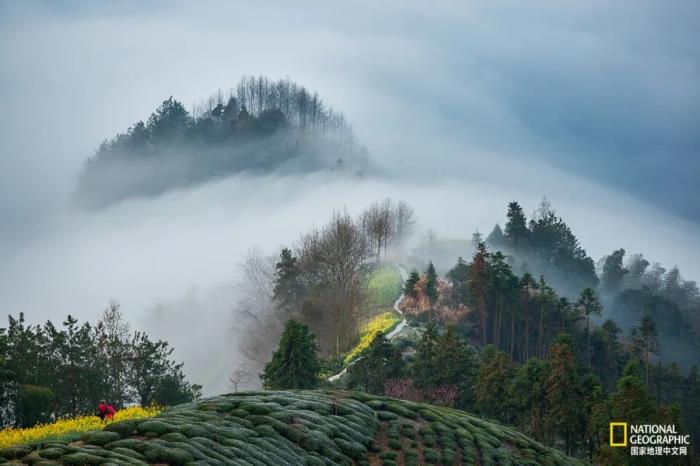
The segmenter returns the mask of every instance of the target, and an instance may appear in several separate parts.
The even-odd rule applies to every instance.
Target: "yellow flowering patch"
[[[129,407],[116,412],[113,421],[103,421],[96,416],[80,416],[70,419],[62,419],[50,424],[40,424],[30,428],[11,428],[0,430],[0,448],[8,447],[13,445],[30,443],[40,441],[60,438],[67,435],[92,430],[101,430],[107,423],[132,419],[149,418],[158,415],[162,410],[162,408],[156,407],[145,408],[139,407]]]
[[[393,327],[399,323],[401,319],[399,317],[395,312],[385,312],[375,317],[368,322],[362,330],[359,343],[348,353],[344,359],[344,363],[348,364],[360,355],[365,350],[366,350],[374,339],[377,333],[381,332],[385,334],[389,332]]]

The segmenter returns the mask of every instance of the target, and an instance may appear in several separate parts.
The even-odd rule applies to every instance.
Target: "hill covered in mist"
[[[137,121],[125,131],[102,143],[93,156],[87,159],[80,175],[76,197],[81,206],[99,207],[132,197],[154,196],[172,189],[195,185],[211,180],[241,173],[263,175],[272,173],[287,174],[301,174],[319,171],[331,171],[359,176],[368,168],[367,150],[358,144],[344,116],[325,104],[318,94],[286,79],[275,82],[261,76],[242,78],[235,89],[225,95],[221,90],[188,111],[183,104],[170,96],[145,121]]]

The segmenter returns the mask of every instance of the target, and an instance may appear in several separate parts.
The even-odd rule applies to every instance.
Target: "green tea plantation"
[[[0,449],[0,464],[57,465],[246,465],[265,466],[304,465],[473,465],[490,466],[558,465],[567,466],[588,464],[532,440],[517,431],[478,418],[461,411],[369,395],[360,392],[310,390],[306,391],[269,391],[247,392],[214,397],[170,408],[157,417],[146,420],[126,421],[110,424],[102,431],[88,432],[62,442],[52,441]]]

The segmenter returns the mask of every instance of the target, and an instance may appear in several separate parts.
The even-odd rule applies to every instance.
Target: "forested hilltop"
[[[604,465],[697,464],[692,446],[683,457],[632,458],[626,449],[609,448],[609,421],[624,420],[632,424],[672,424],[695,439],[700,433],[700,378],[696,364],[700,357],[700,293],[695,282],[683,279],[677,267],[668,271],[636,254],[626,260],[622,248],[594,262],[565,222],[545,199],[529,220],[518,202],[509,204],[504,228],[497,226],[486,240],[477,232],[470,241],[441,240],[430,231],[407,257],[405,239],[416,223],[410,206],[388,200],[370,206],[353,219],[345,212],[336,213],[327,224],[302,235],[298,243],[282,250],[277,259],[251,257],[246,267],[249,296],[242,304],[243,316],[253,324],[239,348],[253,360],[266,360],[260,374],[264,387],[272,389],[309,388],[333,384],[374,394],[462,409],[514,427],[537,440],[571,455]],[[369,282],[376,271],[391,267],[409,270],[396,305],[408,323],[397,331],[363,325],[376,310],[367,309]],[[435,267],[430,254],[444,254],[459,243],[464,254],[447,267]],[[280,341],[274,352],[269,342]]]
[[[324,103],[318,94],[286,79],[275,82],[260,76],[242,78],[235,88],[227,92],[218,91],[201,104],[194,105],[191,111],[171,96],[160,105],[145,122],[139,121],[110,140],[106,140],[86,162],[79,178],[77,201],[84,206],[98,207],[132,197],[153,196],[174,188],[188,186],[239,173],[268,174],[277,172],[287,174],[331,171],[361,176],[368,168],[367,150],[355,140],[352,129],[343,116]]]

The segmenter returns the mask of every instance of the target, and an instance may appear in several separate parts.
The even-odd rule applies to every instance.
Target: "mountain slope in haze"
[[[49,442],[0,450],[0,462],[18,460],[25,464],[114,464],[225,465],[341,465],[398,464],[415,465],[432,464],[455,465],[587,465],[583,461],[569,457],[557,450],[545,447],[516,431],[457,410],[369,395],[362,392],[308,390],[304,391],[270,391],[248,392],[219,396],[177,406],[150,420],[126,421],[110,424],[102,431],[84,434],[73,442]]]
[[[367,150],[357,143],[350,126],[342,115],[326,105],[318,95],[288,80],[271,81],[262,76],[243,78],[227,97],[220,91],[190,111],[171,96],[154,111],[145,123],[141,120],[109,141],[103,142],[92,157],[87,160],[79,177],[76,200],[85,207],[102,207],[128,198],[154,196],[175,188],[185,187],[240,173],[265,175],[270,173],[293,174],[328,171],[358,175],[367,170]]]

